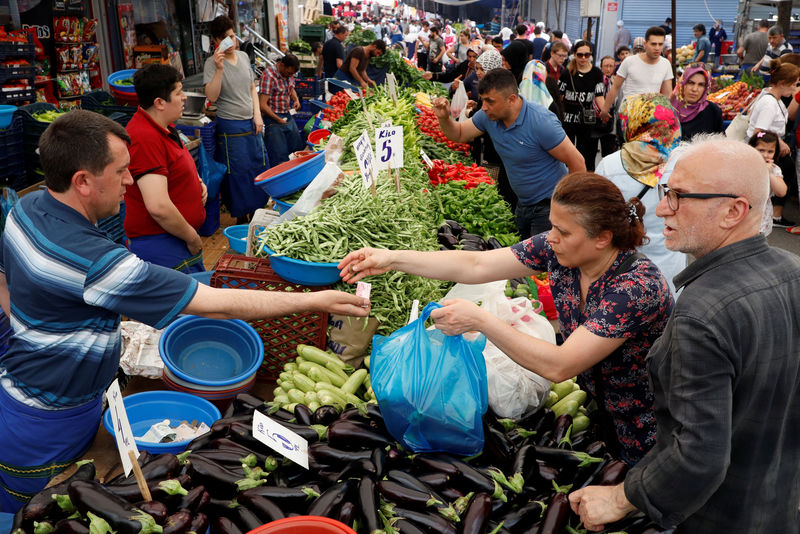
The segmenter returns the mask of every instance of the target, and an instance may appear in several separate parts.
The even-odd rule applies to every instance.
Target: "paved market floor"
[[[113,439],[101,424],[94,443],[85,456],[95,460],[98,478],[108,479],[121,472],[118,454]],[[222,235],[222,228],[236,223],[226,212],[221,215],[221,228],[215,234],[204,239],[204,262],[206,269],[212,270],[223,254],[232,252],[228,247],[227,239]],[[782,228],[775,228],[769,239],[770,244],[800,255],[800,236],[791,235]],[[138,377],[134,377],[125,389],[124,394],[128,395],[142,391],[166,389],[161,380],[152,380]],[[271,399],[272,394],[275,384],[270,382],[257,382],[251,393],[265,399]],[[785,209],[785,217],[800,222],[800,211],[797,200],[793,199],[787,205]],[[70,474],[74,467],[58,477],[54,483]]]

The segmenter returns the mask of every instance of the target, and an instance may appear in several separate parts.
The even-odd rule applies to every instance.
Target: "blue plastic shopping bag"
[[[433,309],[441,307],[438,303],[428,303],[419,319],[387,336],[374,336],[370,367],[372,385],[389,432],[405,447],[416,452],[429,452],[438,451],[467,456],[476,454],[482,450],[484,441],[482,418],[488,407],[488,394],[485,363],[482,354],[486,341],[483,335],[470,342],[462,336],[447,336],[437,329],[425,330],[425,322]]]

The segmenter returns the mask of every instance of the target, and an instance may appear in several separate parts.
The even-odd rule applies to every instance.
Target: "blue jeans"
[[[277,115],[286,121],[286,124],[279,124],[269,119],[265,120],[266,124],[265,143],[270,163],[274,166],[289,160],[289,154],[303,149],[303,142],[296,123],[292,116],[287,113]]]
[[[551,226],[549,219],[550,209],[550,199],[529,206],[517,205],[515,212],[515,222],[519,232],[524,241],[534,235],[550,230]]]

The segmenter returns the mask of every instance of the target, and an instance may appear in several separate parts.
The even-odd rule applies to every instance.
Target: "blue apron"
[[[270,167],[269,161],[261,132],[255,133],[253,120],[233,120],[218,118],[216,127],[217,147],[215,160],[226,165],[227,173],[221,187],[222,199],[234,218],[241,217],[265,206],[269,198],[265,191],[254,184],[254,179]]]
[[[188,274],[205,271],[203,264],[202,251],[195,255],[190,253],[184,241],[170,234],[165,234],[154,235],[129,238],[128,243],[128,249],[142,260]]]
[[[62,410],[42,410],[23,404],[10,396],[4,389],[0,387],[0,464],[0,512],[13,513],[34,495],[44,488],[51,479],[84,454],[90,447],[98,429],[101,413],[101,395],[84,405]]]

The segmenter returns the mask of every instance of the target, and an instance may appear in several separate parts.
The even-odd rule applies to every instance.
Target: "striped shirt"
[[[768,46],[759,71],[761,74],[768,75],[770,72],[770,67],[772,60],[784,55],[794,52],[792,46],[788,41],[784,40],[778,47],[773,48],[772,46]]]
[[[291,92],[295,86],[295,76],[286,78],[279,73],[277,69],[277,65],[273,65],[264,71],[259,86],[259,93],[268,96],[268,104],[276,114],[287,114],[291,108]]]
[[[0,356],[0,373],[4,387],[16,398],[30,405],[54,409],[79,405],[90,401],[107,388],[118,369],[121,347],[120,314],[162,329],[184,309],[196,292],[197,282],[188,276],[140,260],[125,248],[112,242],[81,214],[53,197],[47,190],[24,196],[9,214],[0,245],[0,272],[4,273],[10,293],[10,320],[14,331],[7,354]]]

